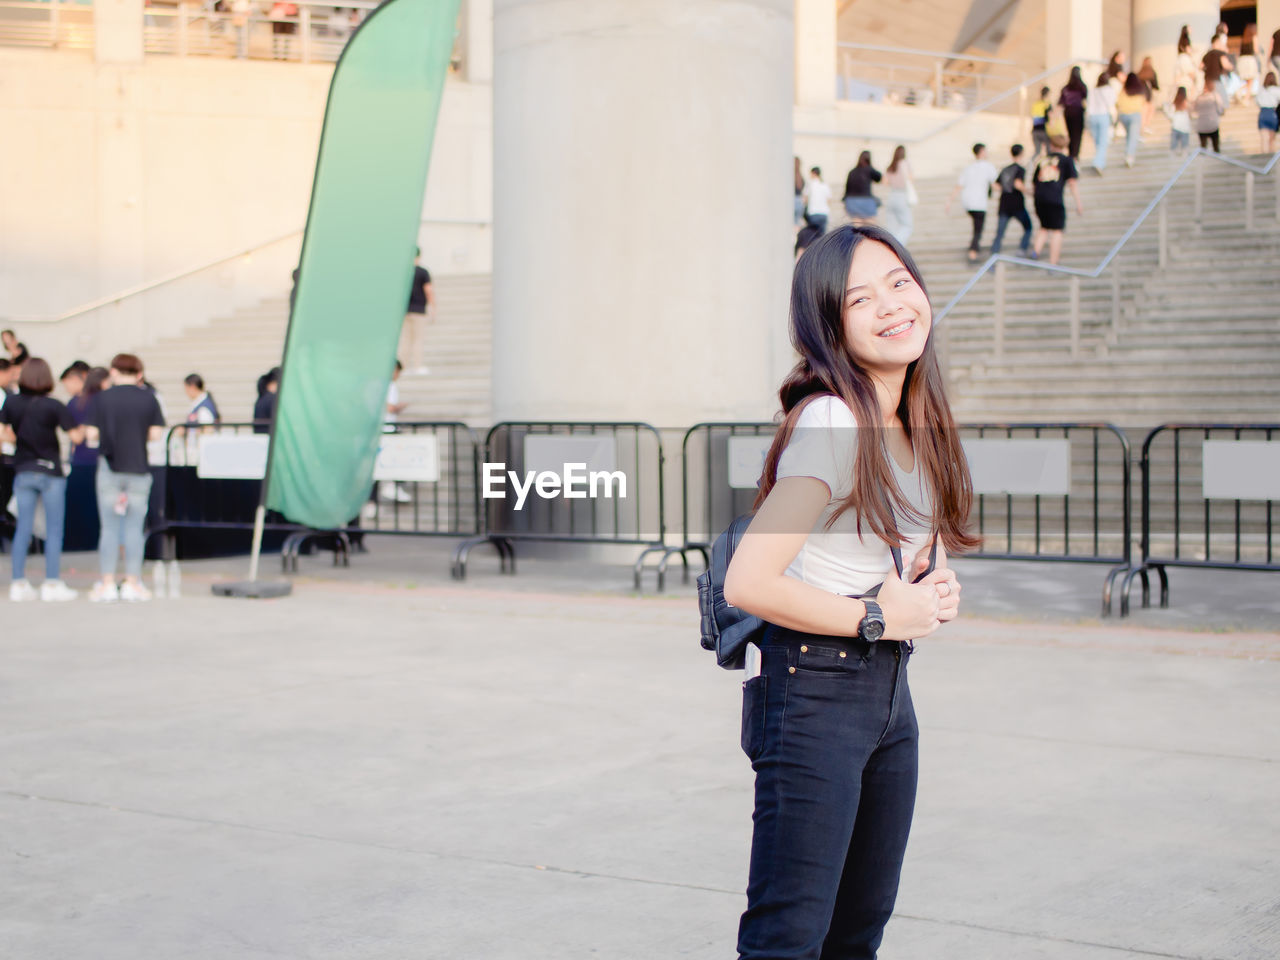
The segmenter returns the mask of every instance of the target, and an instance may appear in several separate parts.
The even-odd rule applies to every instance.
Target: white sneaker
[[[40,599],[45,602],[65,602],[74,600],[79,596],[78,591],[71,589],[61,580],[46,581],[40,586]]]
[[[27,579],[13,581],[10,586],[9,593],[9,601],[16,602],[35,601],[39,595]]]
[[[135,584],[126,581],[119,589],[119,599],[123,602],[146,602],[152,600],[152,593],[146,588],[140,584]]]
[[[398,483],[393,483],[384,481],[379,483],[379,498],[385,501],[390,501],[404,503],[412,502],[414,497]]]
[[[109,582],[100,581],[93,586],[88,597],[89,601],[95,603],[112,603],[116,602],[120,599],[118,588],[114,582]]]

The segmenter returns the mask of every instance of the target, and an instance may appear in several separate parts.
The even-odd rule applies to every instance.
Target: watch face
[[[881,620],[868,617],[863,620],[862,633],[863,639],[870,641],[877,641],[883,636],[884,630],[884,622]]]

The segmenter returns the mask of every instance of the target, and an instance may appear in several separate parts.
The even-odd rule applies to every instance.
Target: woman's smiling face
[[[855,247],[851,262],[844,300],[843,323],[846,346],[859,365],[871,372],[885,374],[903,370],[923,354],[932,323],[931,305],[924,291],[891,248],[872,240],[864,240]]]

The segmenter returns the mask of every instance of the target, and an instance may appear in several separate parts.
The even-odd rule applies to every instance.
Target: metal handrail
[[[837,47],[843,49],[856,49],[937,58],[948,58],[986,63],[1017,66],[1017,61],[972,55],[955,51],[932,51],[913,48],[857,43],[853,42],[838,42]]]
[[[5,319],[13,322],[36,323],[54,323],[72,319],[103,307],[118,303],[151,290],[253,254],[258,251],[302,234],[304,230],[300,228],[236,252],[126,289],[117,293],[96,299],[54,316],[9,317]],[[454,219],[425,218],[420,221],[420,225],[438,225],[486,227],[492,225],[490,220],[460,218]]]
[[[985,110],[1013,94],[1022,92],[1030,85],[1050,77],[1069,67],[1086,64],[1107,65],[1107,61],[1088,59],[1070,59],[1023,80],[1002,92],[943,122],[933,129],[914,137],[892,136],[874,133],[848,133],[837,131],[795,131],[795,136],[829,137],[839,139],[890,141],[903,144],[919,144],[947,130],[977,113]]]
[[[1198,147],[1184,161],[1116,242],[1095,268],[1088,270],[1062,266],[1027,260],[1004,254],[992,254],[967,282],[935,316],[934,323],[941,322],[982,277],[999,263],[1010,263],[1023,267],[1042,270],[1077,277],[1096,279],[1103,273],[1148,217],[1161,203],[1191,165],[1202,155],[1244,169],[1250,174],[1268,175],[1280,161],[1280,150],[1273,154],[1270,160],[1263,168]],[[1252,204],[1249,204],[1249,215],[1252,216]]]

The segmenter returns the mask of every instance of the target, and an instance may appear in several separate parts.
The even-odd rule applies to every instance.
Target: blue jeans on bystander
[[[64,537],[67,478],[33,471],[24,471],[17,474],[14,481],[14,495],[17,502],[18,514],[12,553],[12,577],[15,581],[25,579],[25,567],[32,537],[37,502],[43,502],[46,520],[46,530],[44,544],[46,580],[60,580],[60,561]]]

